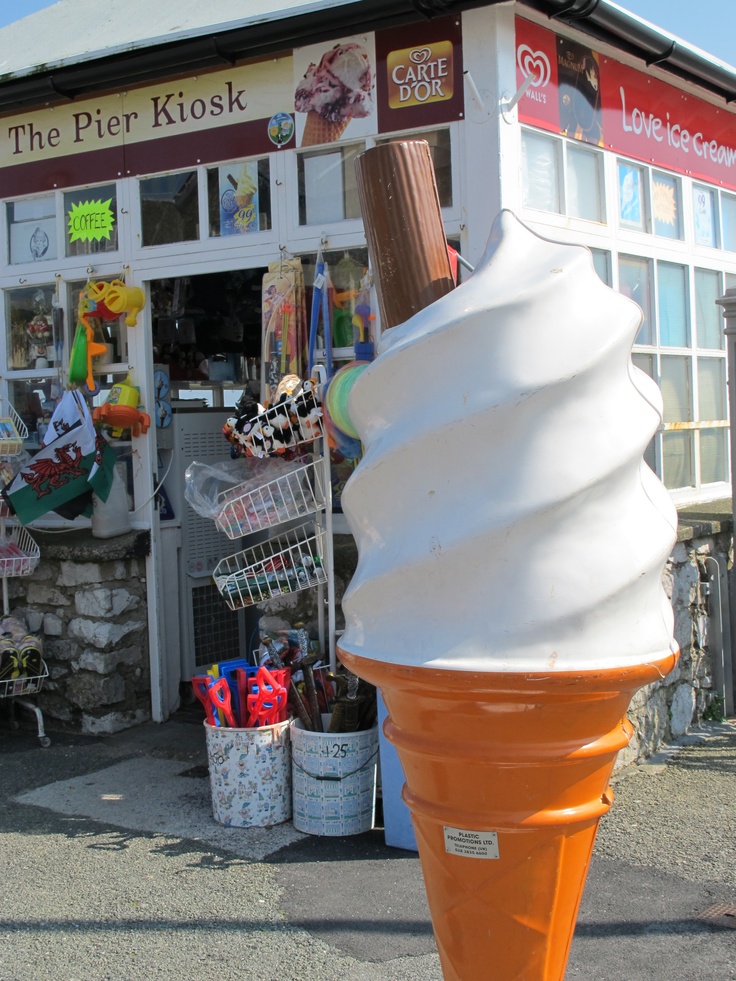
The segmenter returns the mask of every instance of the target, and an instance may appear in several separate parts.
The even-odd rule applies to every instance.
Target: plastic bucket
[[[325,836],[342,836],[363,833],[373,828],[375,813],[378,745],[378,726],[368,730],[351,733],[321,733],[305,730],[298,719],[291,723],[293,794],[293,824],[297,830],[311,834]],[[325,728],[330,720],[326,715]]]
[[[387,739],[383,730],[383,724],[389,716],[380,693],[377,691],[377,702],[379,729],[379,750],[385,842],[388,846],[414,851],[418,851],[410,810],[402,799],[402,792],[405,781],[404,773],[396,749]]]
[[[289,720],[274,725],[255,728],[215,727],[204,721],[214,821],[224,826],[243,827],[267,827],[290,820],[292,811],[290,740]]]

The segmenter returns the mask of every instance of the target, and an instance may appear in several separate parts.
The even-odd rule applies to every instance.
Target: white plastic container
[[[292,810],[290,740],[289,720],[274,725],[255,728],[215,727],[204,721],[208,758],[214,821],[224,826],[241,827],[268,827],[290,820]]]
[[[293,822],[296,829],[306,833],[323,836],[342,836],[363,833],[373,828],[375,816],[378,746],[378,730],[376,725],[372,729],[351,733],[319,733],[305,730],[298,719],[291,723],[293,796]],[[329,716],[324,716],[326,729],[329,722]]]
[[[124,534],[131,531],[131,525],[126,488],[117,465],[114,470],[110,492],[107,500],[103,502],[96,494],[92,495],[93,512],[91,522],[92,535],[97,538],[109,538]]]

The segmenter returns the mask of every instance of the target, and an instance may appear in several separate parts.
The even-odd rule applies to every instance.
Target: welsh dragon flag
[[[92,491],[103,501],[107,501],[114,473],[115,453],[104,438],[95,429],[85,400],[77,390],[65,392],[52,417],[42,448],[16,475],[12,481],[2,492],[3,498],[22,524],[26,524],[51,511],[59,509],[73,500]],[[83,513],[84,508],[79,508],[76,513]]]

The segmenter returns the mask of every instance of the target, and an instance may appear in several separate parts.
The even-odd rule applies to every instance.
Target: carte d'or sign
[[[715,184],[736,188],[736,115],[598,53],[584,45],[559,36],[522,18],[516,18],[516,55],[517,83],[519,87],[530,74],[535,78],[517,106],[520,120],[538,127],[608,149],[635,159]]]

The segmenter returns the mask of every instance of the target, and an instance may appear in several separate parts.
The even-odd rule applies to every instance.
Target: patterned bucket
[[[378,727],[363,731],[348,733],[319,733],[305,730],[298,719],[292,722],[293,822],[297,830],[311,834],[325,836],[342,836],[362,833],[372,829],[375,818],[378,744]]]
[[[289,720],[274,725],[255,728],[215,727],[204,721],[206,736],[213,813],[215,821],[223,826],[244,827],[267,827],[290,820],[292,811],[290,739]]]

